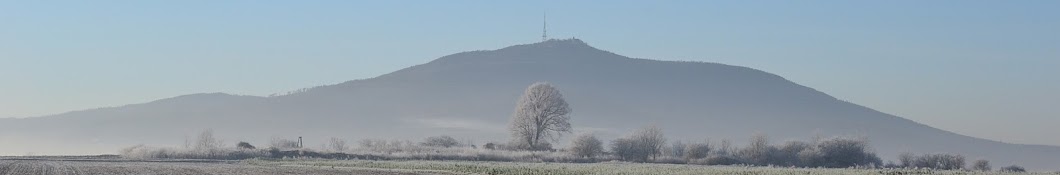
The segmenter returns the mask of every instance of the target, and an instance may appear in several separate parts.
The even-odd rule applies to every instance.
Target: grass
[[[178,175],[273,175],[296,174],[333,175],[368,174],[377,175],[411,175],[434,174],[447,174],[443,173],[422,172],[406,170],[357,169],[351,168],[333,168],[302,166],[258,166],[228,161],[200,162],[184,161],[148,161],[93,159],[70,159],[66,157],[36,157],[32,158],[26,157],[15,160],[9,159],[0,159],[0,175],[21,175],[28,174],[51,175],[93,175],[97,174],[118,175],[136,175],[155,174]]]
[[[252,159],[242,161],[247,164],[266,166],[308,166],[383,169],[396,169],[416,171],[429,171],[471,174],[524,175],[538,174],[559,175],[572,175],[593,174],[604,175],[665,174],[669,175],[732,174],[816,174],[824,175],[859,174],[957,174],[965,175],[990,174],[1047,174],[1060,175],[1060,173],[1017,173],[960,171],[956,170],[898,169],[854,169],[832,168],[802,168],[768,167],[722,166],[681,165],[675,164],[654,164],[615,162],[595,163],[544,163],[510,162],[458,161],[380,161],[358,160],[321,160],[287,159],[270,160],[264,159]]]

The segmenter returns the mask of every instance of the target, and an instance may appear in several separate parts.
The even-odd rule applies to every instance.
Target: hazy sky
[[[548,10],[550,36],[561,38],[577,37],[596,47],[632,57],[668,60],[695,60],[745,66],[771,72],[845,100],[958,133],[1007,142],[1060,145],[1060,109],[1060,1],[721,1],[547,1],[519,2],[471,1],[240,1],[0,1],[0,117],[31,117],[91,108],[138,103],[185,94],[205,92],[262,95],[380,75],[460,51],[491,49],[540,41],[542,12]]]

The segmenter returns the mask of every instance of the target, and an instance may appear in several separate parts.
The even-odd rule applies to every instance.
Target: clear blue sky
[[[577,37],[596,47],[633,57],[667,60],[695,60],[745,66],[771,72],[845,100],[963,134],[1010,142],[1060,145],[1056,124],[1060,121],[1060,1],[581,1],[577,2],[555,1],[248,1],[0,1],[0,117],[31,117],[91,108],[138,103],[185,94],[205,92],[262,95],[356,79],[369,78],[460,51],[494,49],[510,45],[540,41],[541,12],[548,10],[550,35],[559,38]]]

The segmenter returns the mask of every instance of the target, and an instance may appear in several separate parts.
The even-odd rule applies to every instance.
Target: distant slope
[[[969,137],[941,130],[834,98],[824,93],[794,83],[776,75],[749,68],[712,63],[660,61],[630,58],[594,48],[579,40],[572,39],[513,46],[497,50],[465,52],[442,57],[433,61],[372,78],[313,88],[303,92],[278,97],[256,97],[221,94],[195,94],[128,106],[74,112],[45,117],[0,121],[0,142],[5,143],[18,142],[48,145],[65,144],[88,145],[82,152],[112,151],[136,143],[180,145],[184,137],[204,128],[211,128],[230,141],[243,140],[264,144],[272,136],[305,136],[308,143],[320,143],[328,137],[340,137],[350,139],[375,138],[398,138],[413,139],[431,135],[448,134],[480,143],[506,140],[504,127],[519,95],[531,82],[549,81],[561,90],[573,109],[573,123],[578,131],[598,133],[606,138],[617,137],[632,129],[649,124],[660,125],[669,137],[688,140],[711,139],[730,139],[739,143],[755,132],[767,133],[777,143],[790,139],[807,139],[815,134],[867,136],[885,159],[892,159],[900,152],[947,152],[964,154],[970,159],[986,158],[998,165],[1019,164],[1034,169],[1060,170],[1060,147],[1010,144]],[[46,153],[62,147],[52,146],[14,147],[5,154],[32,152]]]

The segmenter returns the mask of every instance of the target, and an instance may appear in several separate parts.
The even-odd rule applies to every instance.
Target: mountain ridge
[[[1060,168],[1047,162],[1059,162],[1060,158],[1040,157],[1060,154],[1060,146],[1013,144],[982,139],[946,131],[839,99],[810,87],[803,86],[777,75],[753,68],[706,62],[666,61],[627,57],[595,48],[576,38],[511,46],[499,49],[461,52],[375,77],[310,88],[304,91],[273,97],[242,96],[219,93],[192,94],[126,106],[53,115],[40,119],[24,120],[24,126],[9,127],[19,131],[32,131],[35,125],[60,125],[57,131],[40,131],[47,137],[66,138],[86,137],[78,134],[87,133],[113,145],[126,146],[140,142],[151,144],[171,144],[183,134],[195,133],[195,129],[211,128],[230,137],[261,142],[268,137],[298,135],[372,138],[363,132],[381,130],[391,132],[387,137],[415,139],[431,132],[498,141],[508,135],[493,125],[504,126],[518,96],[528,84],[539,81],[550,81],[563,92],[574,110],[572,119],[577,128],[599,132],[606,138],[621,135],[631,129],[650,123],[659,124],[671,137],[684,139],[717,138],[741,141],[753,132],[760,131],[782,139],[800,138],[819,132],[830,135],[860,134],[870,138],[885,159],[892,159],[897,152],[955,151],[972,156],[989,157],[999,163],[1018,163],[1034,169]],[[83,127],[86,124],[113,127],[117,129]],[[121,132],[128,130],[145,131],[137,134]],[[1032,147],[1036,152],[1019,151]]]

